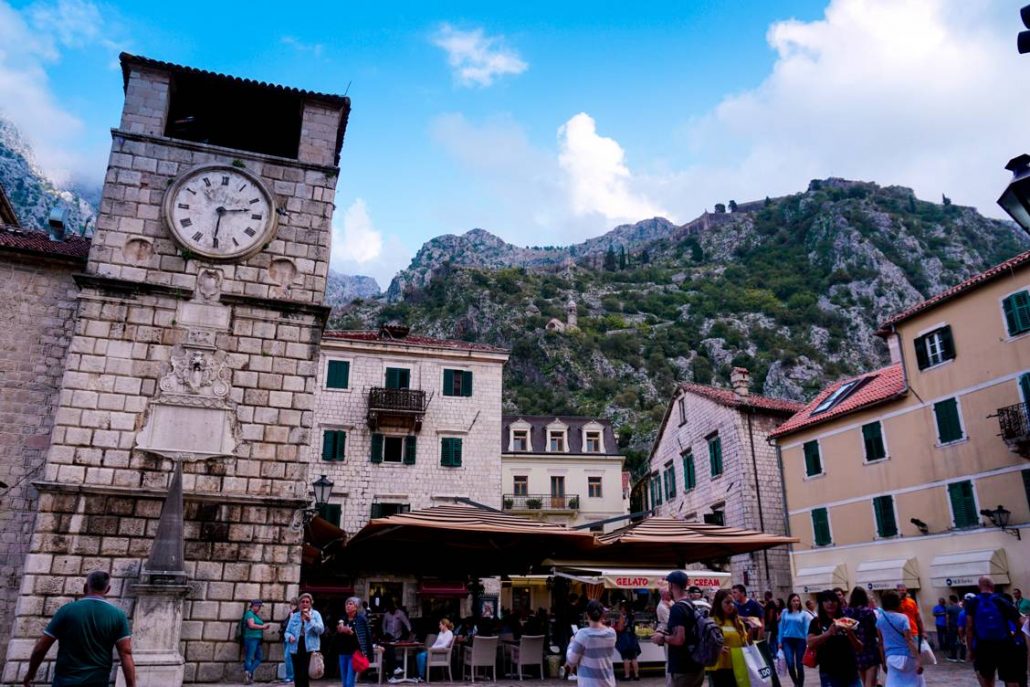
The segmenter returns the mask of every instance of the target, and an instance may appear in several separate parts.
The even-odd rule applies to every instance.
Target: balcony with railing
[[[1011,450],[1026,458],[1030,458],[1030,403],[1020,403],[1014,405],[998,409],[997,414],[1001,431],[1000,435]]]
[[[426,391],[415,389],[374,387],[369,390],[368,397],[367,420],[369,428],[374,432],[384,428],[399,429],[416,432],[420,431],[428,403]]]
[[[502,501],[503,510],[508,511],[528,513],[538,512],[561,513],[567,513],[572,514],[580,509],[580,498],[578,494],[553,495],[549,494],[504,494]]]

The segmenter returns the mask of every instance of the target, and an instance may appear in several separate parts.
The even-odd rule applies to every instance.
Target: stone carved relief
[[[272,261],[268,269],[268,277],[276,286],[270,291],[274,297],[285,297],[289,295],[294,281],[297,274],[297,269],[294,263],[288,259],[280,258]]]
[[[128,262],[136,264],[144,264],[149,262],[154,253],[154,248],[152,242],[144,238],[135,237],[127,240],[122,249],[123,255]]]
[[[187,345],[198,348],[213,349],[216,347],[216,332],[210,329],[194,328],[187,329]]]
[[[223,276],[221,271],[213,268],[206,268],[199,271],[197,278],[195,294],[196,300],[207,303],[217,303],[220,295]]]
[[[229,394],[230,388],[231,371],[226,362],[225,353],[221,351],[209,352],[187,349],[176,345],[171,356],[172,369],[159,380],[159,387],[163,393],[199,397],[223,399]]]

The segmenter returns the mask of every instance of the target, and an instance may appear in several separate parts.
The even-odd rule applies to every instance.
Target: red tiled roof
[[[790,400],[773,398],[752,394],[743,397],[731,390],[692,383],[681,383],[679,389],[697,394],[722,405],[730,407],[749,407],[774,413],[791,414],[798,412],[804,404]]]
[[[851,413],[903,395],[906,391],[902,367],[899,362],[873,372],[840,380],[830,385],[822,391],[800,411],[772,432],[769,437],[780,437]],[[867,380],[862,385],[829,410],[813,416],[812,412],[821,402],[844,384],[853,380]]]
[[[91,239],[75,235],[69,236],[64,241],[56,241],[51,239],[48,234],[36,231],[12,231],[5,229],[0,229],[0,249],[9,249],[14,251],[58,257],[79,259],[84,261],[88,256]]]
[[[409,346],[494,353],[509,353],[506,349],[485,344],[458,340],[442,339],[421,336],[409,335],[402,338],[382,337],[378,331],[370,330],[329,330],[324,332],[324,338],[355,341],[376,342]]]
[[[932,297],[894,315],[884,322],[876,332],[879,336],[884,337],[890,334],[890,328],[897,324],[977,287],[1030,264],[1030,251],[1026,251],[996,265]]]

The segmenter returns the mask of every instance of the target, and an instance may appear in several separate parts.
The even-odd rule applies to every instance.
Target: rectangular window
[[[349,361],[330,360],[327,367],[326,388],[331,389],[347,389],[349,384]]]
[[[666,468],[664,472],[665,494],[666,499],[671,501],[677,494],[675,473],[673,465],[671,463],[666,465]]]
[[[962,429],[957,401],[954,397],[934,404],[933,409],[936,422],[939,444],[945,444],[959,440],[964,437]]]
[[[1007,331],[1011,337],[1025,332],[1030,331],[1030,291],[1026,290],[1013,294],[1006,298],[1002,302]]]
[[[513,494],[516,496],[528,496],[528,476],[514,476],[513,481]]]
[[[602,497],[602,477],[588,477],[588,497],[598,498]]]
[[[338,504],[316,504],[316,512],[319,517],[338,527],[340,526],[342,513],[342,505]]]
[[[914,345],[916,353],[917,365],[920,370],[935,366],[956,357],[954,342],[950,326],[944,326],[914,339]]]
[[[893,496],[889,495],[874,497],[873,503],[877,532],[878,537],[882,538],[895,537],[898,533],[897,525],[894,510]]]
[[[417,440],[415,436],[387,436],[380,434],[373,434],[371,444],[371,463],[377,463],[388,462],[410,464],[414,464],[417,447]]]
[[[396,514],[410,512],[410,504],[388,503],[371,503],[371,519],[384,518]]]
[[[713,512],[704,514],[703,519],[704,523],[721,526],[725,526],[725,516],[724,511],[720,509],[721,510],[713,510]]]
[[[549,452],[565,452],[565,439],[564,432],[560,431],[551,431],[549,435]]]
[[[1030,404],[1030,372],[1021,374],[1018,384],[1022,402],[1026,404]]]
[[[680,425],[687,423],[687,416],[685,402],[685,398],[681,396],[678,400],[678,406],[680,422]]]
[[[460,467],[462,464],[462,438],[449,437],[441,438],[441,466],[450,467]]]
[[[862,426],[862,431],[865,453],[865,461],[870,462],[886,458],[886,451],[882,433],[882,427],[881,422],[877,421]]]
[[[393,368],[387,367],[385,377],[385,387],[391,389],[406,389],[410,388],[410,370],[405,368]]]
[[[472,372],[459,370],[448,369],[444,369],[443,396],[471,397],[472,393]]]
[[[322,455],[322,460],[327,461],[343,461],[345,456],[346,432],[341,430],[327,430],[323,432]]]
[[[721,442],[721,438],[717,435],[708,438],[708,446],[710,462],[710,472],[713,477],[723,474],[723,460]]]
[[[663,504],[661,486],[662,486],[660,477],[658,473],[653,473],[650,480],[652,503],[652,507],[659,506]]]
[[[550,480],[551,490],[551,496],[555,497],[564,496],[565,494],[565,480],[564,476],[551,476]]]
[[[682,454],[682,458],[684,475],[685,491],[690,491],[696,487],[696,474],[693,454],[689,449]]]
[[[813,526],[814,540],[814,545],[818,547],[829,546],[832,542],[828,516],[827,508],[814,508],[811,512]]]
[[[513,430],[512,445],[514,451],[526,451],[529,449],[528,444],[528,431],[524,430]]]
[[[954,517],[954,528],[960,528],[976,527],[979,523],[979,518],[972,482],[968,480],[960,482],[948,484],[948,493]]]
[[[806,476],[810,477],[824,473],[823,469],[818,441],[808,441],[803,446]]]
[[[593,431],[591,432],[586,432],[586,446],[585,451],[589,453],[599,453],[601,450],[601,436],[600,432]]]

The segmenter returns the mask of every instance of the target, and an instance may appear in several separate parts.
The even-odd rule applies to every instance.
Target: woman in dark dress
[[[838,595],[831,590],[824,590],[818,594],[817,616],[810,622],[807,646],[816,653],[821,687],[862,687],[858,669],[857,656],[863,649],[862,643],[853,630],[834,622],[844,617]]]
[[[620,613],[615,628],[617,635],[616,648],[623,660],[623,680],[640,680],[638,659],[641,652],[639,640],[635,632],[632,612],[625,601],[620,606]]]
[[[881,662],[881,654],[876,626],[876,612],[870,607],[868,595],[863,588],[856,586],[851,593],[848,608],[845,612],[846,616],[856,620],[859,624],[855,631],[864,648],[857,654],[857,665],[864,687],[875,687],[878,683],[878,675]]]

